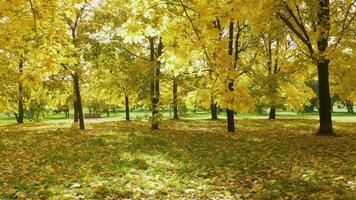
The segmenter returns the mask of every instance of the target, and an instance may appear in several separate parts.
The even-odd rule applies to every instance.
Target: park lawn
[[[279,197],[291,199],[356,199],[356,122],[334,122],[337,137],[315,136],[318,121],[313,119],[288,118],[271,121],[264,119],[239,118],[236,122],[237,132],[232,134],[225,132],[225,121],[195,120],[163,121],[160,131],[150,131],[148,122],[140,121],[111,121],[87,120],[87,130],[79,131],[68,121],[50,121],[20,125],[6,124],[0,125],[0,199],[75,199],[122,199],[126,198],[139,199],[210,199],[275,199]]]

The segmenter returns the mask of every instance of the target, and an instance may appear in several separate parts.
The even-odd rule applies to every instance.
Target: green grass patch
[[[355,163],[355,123],[339,121],[334,123],[336,131],[341,137],[321,137],[314,134],[317,128],[318,121],[313,119],[287,118],[272,121],[258,118],[240,118],[236,121],[237,132],[233,134],[225,133],[225,120],[211,121],[207,119],[193,120],[189,119],[179,120],[164,120],[159,131],[151,131],[144,121],[127,122],[123,121],[88,121],[86,132],[71,128],[71,122],[51,121],[36,123],[28,123],[20,126],[8,124],[0,125],[0,199],[19,199],[23,198],[36,199],[72,199],[76,198],[95,199],[111,198],[116,199],[151,199],[207,199],[211,198],[234,199],[240,198],[261,199],[299,199],[314,198],[355,199]]]

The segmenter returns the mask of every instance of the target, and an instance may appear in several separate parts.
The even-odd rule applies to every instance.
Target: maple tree
[[[1,91],[1,107],[3,111],[15,111],[17,122],[22,123],[26,111],[35,110],[37,117],[40,113],[59,107],[74,108],[74,117],[81,129],[85,129],[83,108],[94,103],[109,113],[109,109],[123,102],[128,120],[130,108],[140,107],[151,110],[151,129],[158,129],[162,114],[159,109],[173,108],[173,118],[178,119],[180,106],[210,108],[213,120],[217,119],[218,108],[225,109],[227,114],[227,131],[235,132],[235,121],[234,116],[236,112],[250,112],[256,105],[270,109],[270,118],[275,118],[276,109],[301,109],[313,95],[305,85],[306,81],[317,78],[320,125],[319,133],[332,134],[331,107],[330,94],[339,96],[342,102],[352,111],[352,103],[355,99],[355,91],[347,88],[354,84],[353,65],[354,57],[354,1],[282,1],[248,1],[240,0],[215,2],[194,0],[160,1],[156,0],[106,1],[22,1],[19,0],[1,3],[1,68],[7,73],[2,73],[1,83],[6,86]],[[253,7],[259,11],[252,14],[248,11]],[[72,91],[68,83],[70,78],[73,82]],[[22,15],[21,19],[17,18],[18,12]],[[68,101],[73,101],[73,106],[69,105]],[[319,66],[313,69],[313,65]]]
[[[355,128],[354,104],[356,100],[356,72],[355,68],[356,26],[355,20],[356,0],[111,0],[0,0],[0,199],[261,199],[355,199]],[[343,137],[317,137],[314,133],[318,122],[319,126],[318,134],[333,136],[336,132]],[[319,123],[316,119],[315,106],[319,116]]]
[[[291,35],[303,54],[308,57],[313,64],[317,66],[318,75],[319,101],[319,115],[320,121],[319,134],[333,134],[332,126],[331,111],[330,83],[329,70],[329,65],[334,62],[331,55],[336,49],[340,47],[340,43],[347,41],[348,35],[353,32],[355,1],[331,1],[327,0],[311,1],[288,1],[283,0],[279,1],[261,1],[256,3],[263,7],[274,15],[284,24],[289,28]]]

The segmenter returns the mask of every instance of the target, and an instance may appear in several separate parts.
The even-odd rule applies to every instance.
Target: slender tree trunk
[[[81,130],[84,130],[85,128],[83,112],[82,104],[81,99],[80,88],[79,83],[79,79],[78,75],[75,74],[73,77],[74,81],[74,86],[76,98],[76,104],[77,110],[79,121],[79,125]]]
[[[333,134],[332,124],[331,111],[331,102],[329,84],[329,76],[328,65],[329,65],[328,61],[326,61],[318,63],[318,67],[319,95],[319,113],[320,123],[319,134],[326,134],[328,135]]]
[[[173,119],[179,119],[178,112],[178,85],[177,81],[175,77],[173,77],[173,112],[174,116]]]
[[[108,117],[110,117],[110,113],[109,109],[105,109],[107,116]]]
[[[354,105],[352,100],[347,100],[342,102],[347,109],[348,111],[348,113],[354,113],[353,105],[354,107]]]
[[[151,129],[156,130],[159,128],[159,109],[158,105],[160,96],[160,63],[155,57],[154,38],[149,38],[150,44],[150,60],[154,69],[153,70],[153,75],[151,83],[151,94],[152,114]],[[163,45],[161,40],[160,38],[159,43],[157,49],[157,59],[162,53]]]
[[[318,59],[317,67],[318,71],[319,93],[319,109],[320,127],[318,132],[319,134],[332,135],[333,133],[332,125],[331,108],[331,101],[329,79],[329,60],[325,57],[325,53],[328,47],[328,42],[330,27],[330,4],[329,0],[319,0],[319,10],[317,14],[318,22],[320,29],[320,31],[317,43],[318,49],[321,56]]]
[[[227,128],[228,132],[235,132],[234,114],[236,112],[232,111],[234,110],[226,109],[227,117]],[[229,88],[233,87],[233,83],[229,83]]]
[[[213,102],[212,101],[210,105],[211,113],[211,119],[214,120],[218,120],[218,112],[217,108],[218,110],[217,105],[217,103]]]
[[[151,101],[152,105],[152,118],[151,129],[156,130],[160,129],[159,128],[159,111],[158,106],[159,98],[155,97],[152,97]]]
[[[129,98],[126,94],[125,97],[125,109],[126,117],[126,121],[130,121],[130,117],[129,102]]]
[[[18,101],[18,114],[15,113],[15,116],[18,124],[23,124],[24,122],[24,114],[23,97],[23,87],[22,82],[23,81],[19,80],[18,89],[19,94]],[[23,71],[23,61],[24,60],[20,59],[19,66],[19,70],[20,76],[22,75]]]
[[[74,113],[74,121],[75,123],[79,122],[78,113],[77,101],[75,99],[73,103]]]
[[[227,114],[227,128],[228,132],[235,132],[234,115],[234,111],[227,108],[226,112]],[[233,49],[234,25],[232,21],[230,22],[229,31],[229,42],[228,53],[232,60],[233,50]],[[229,84],[228,85],[228,89],[232,92],[234,91],[234,87],[233,89],[234,84],[234,80],[230,80]]]
[[[270,119],[276,119],[276,109],[274,107],[270,107],[269,118]]]
[[[271,83],[269,83],[270,95],[269,94],[270,102],[271,107],[270,105],[269,119],[276,119],[276,100],[278,91],[277,89],[278,85],[278,81],[275,75],[277,74],[279,70],[278,64],[278,57],[277,57],[279,53],[279,41],[277,37],[276,41],[275,52],[274,64],[273,61],[273,56],[272,45],[273,41],[270,39],[269,38],[268,45],[269,43],[268,49],[269,61],[267,64],[269,70],[268,71],[268,76],[270,76],[269,80],[270,80]]]

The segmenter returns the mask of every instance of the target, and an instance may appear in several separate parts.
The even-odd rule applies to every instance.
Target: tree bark
[[[212,96],[211,98],[210,108],[211,110],[211,119],[214,120],[218,120],[218,111],[217,104],[214,100]]]
[[[273,59],[272,43],[273,43],[272,39],[268,37],[268,60],[267,65],[268,69],[269,85],[269,100],[270,106],[269,119],[276,119],[276,98],[278,91],[277,92],[278,83],[275,74],[277,74],[279,70],[278,67],[278,61],[277,56],[279,53],[279,41],[277,37],[276,42],[276,47],[275,45],[276,50],[275,53],[276,57]],[[275,63],[272,63],[274,59]]]
[[[83,111],[81,99],[80,89],[79,82],[79,78],[77,74],[74,74],[73,76],[76,99],[75,107],[77,108],[78,117],[79,121],[79,125],[81,130],[85,130],[85,126],[84,121]]]
[[[125,96],[125,107],[126,121],[130,121],[130,117],[129,102],[129,98],[126,94]]]
[[[75,123],[79,122],[78,113],[77,105],[76,100],[73,101],[74,115],[74,121]]]
[[[333,134],[332,124],[331,111],[331,102],[329,84],[329,72],[328,70],[329,62],[325,60],[323,61],[318,63],[318,70],[319,92],[319,113],[320,123],[319,134],[324,134],[329,135]]]
[[[317,44],[320,56],[317,61],[318,76],[319,88],[319,115],[320,121],[319,119],[320,127],[318,133],[326,135],[332,135],[333,133],[332,125],[331,108],[330,86],[329,83],[329,60],[325,57],[325,53],[328,47],[328,43],[330,27],[330,4],[329,0],[319,0],[319,10],[317,16],[318,24],[320,28],[320,32],[318,38]]]
[[[149,40],[150,44],[150,60],[152,64],[153,70],[153,74],[151,82],[151,96],[152,114],[151,129],[156,131],[159,127],[159,109],[158,105],[160,96],[160,64],[161,64],[155,57],[154,37],[153,39],[152,36]],[[159,39],[159,41],[157,49],[157,58],[162,54],[163,45],[161,39]]]
[[[226,109],[227,117],[227,128],[228,132],[235,132],[234,115],[234,111],[228,108]],[[234,25],[232,21],[230,22],[229,31],[229,40],[228,53],[231,59],[232,59],[233,51],[233,47],[234,29]],[[230,80],[228,87],[229,91],[233,92],[234,90],[233,85],[234,87],[234,80]],[[232,64],[235,65],[235,64],[236,63]]]
[[[21,76],[23,72],[23,61],[24,60],[20,59],[19,66],[19,71],[20,75],[18,87],[19,96],[18,99],[18,114],[15,113],[15,116],[18,124],[23,124],[24,122],[24,114],[23,97],[23,87],[21,79]]]
[[[276,119],[276,110],[273,106],[272,108],[271,106],[269,114],[269,119]]]
[[[354,113],[353,105],[354,107],[354,105],[352,100],[345,100],[347,101],[342,101],[343,105],[347,108],[349,114],[350,113]]]
[[[177,81],[175,77],[173,77],[173,115],[174,113],[173,119],[179,119],[178,112],[178,85]]]
[[[234,114],[235,113],[234,111],[230,109],[226,109],[227,117],[227,128],[228,132],[235,132]],[[233,83],[229,83],[229,89],[233,87]]]

